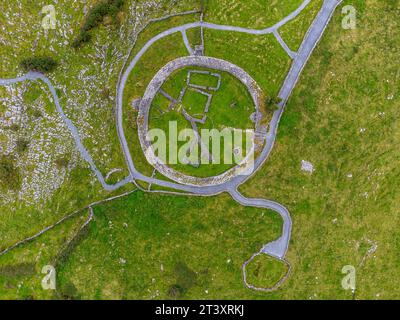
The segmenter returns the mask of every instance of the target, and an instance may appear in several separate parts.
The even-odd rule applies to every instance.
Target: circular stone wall
[[[256,112],[259,113],[260,100],[262,96],[262,91],[253,78],[245,71],[241,68],[227,61],[210,57],[200,56],[190,56],[176,59],[170,62],[160,69],[149,84],[139,105],[139,113],[137,121],[138,125],[138,133],[141,146],[147,160],[155,169],[168,178],[182,184],[198,186],[206,186],[217,185],[225,183],[238,175],[251,174],[253,170],[254,148],[255,145],[262,145],[264,141],[263,136],[256,133],[261,132],[260,127],[260,119],[256,119],[255,126],[255,140],[252,148],[244,160],[236,166],[219,175],[205,178],[195,177],[183,174],[171,168],[160,160],[155,154],[151,144],[146,138],[149,127],[149,112],[153,100],[164,83],[173,72],[182,68],[191,66],[209,68],[230,73],[244,84],[248,90],[251,96],[255,106]]]

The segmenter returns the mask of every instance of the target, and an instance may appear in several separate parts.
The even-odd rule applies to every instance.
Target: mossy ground
[[[292,263],[293,271],[279,297],[289,299],[297,298],[312,299],[392,299],[399,297],[397,276],[399,240],[397,234],[399,223],[398,206],[399,194],[397,190],[399,170],[397,166],[399,135],[398,131],[399,101],[398,91],[399,77],[397,62],[399,54],[394,44],[400,43],[400,34],[396,17],[399,13],[398,1],[344,1],[342,6],[353,5],[357,12],[357,29],[344,31],[341,26],[343,16],[339,7],[322,40],[310,60],[287,106],[280,125],[278,139],[270,158],[259,172],[240,189],[246,194],[274,199],[286,206],[292,214],[293,222],[292,238],[287,259]],[[354,294],[341,288],[342,268],[346,265],[353,265],[357,270],[356,290]],[[313,163],[316,169],[312,176],[299,170],[303,159]]]
[[[261,289],[271,288],[277,284],[286,274],[288,271],[288,266],[282,261],[274,258],[265,254],[260,254],[255,257],[246,267],[247,283]]]

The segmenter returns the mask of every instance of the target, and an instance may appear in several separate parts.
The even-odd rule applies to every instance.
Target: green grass
[[[312,0],[308,5],[300,14],[297,18],[291,21],[280,28],[279,32],[282,37],[291,50],[296,51],[298,50],[303,40],[305,34],[309,28],[312,22],[321,8],[323,1],[321,0]]]
[[[85,211],[67,220],[62,224],[49,231],[43,235],[29,243],[20,246],[0,257],[0,297],[3,299],[53,299],[55,293],[51,290],[44,290],[41,285],[41,281],[45,275],[40,272],[45,265],[56,265],[57,258],[58,254],[62,252],[65,247],[74,237],[79,228],[88,219],[88,213],[86,209]]]
[[[214,77],[216,76],[211,76],[206,74],[196,73],[192,73],[190,79],[190,83],[196,85],[206,87],[211,87],[216,88],[218,83],[218,78]]]
[[[265,254],[262,254],[257,256],[247,265],[246,269],[247,279],[247,283],[252,285],[258,288],[272,288],[276,284],[284,277],[288,270],[287,265],[283,262]]]
[[[196,45],[201,45],[201,29],[199,28],[191,28],[186,31],[187,36],[190,44],[191,44],[192,48],[195,48]]]
[[[90,226],[88,234],[71,253],[66,263],[61,266],[58,279],[61,287],[66,283],[73,283],[82,298],[97,299],[123,299],[220,298],[240,299],[245,298],[264,298],[268,295],[247,290],[242,284],[241,264],[266,243],[279,235],[281,222],[279,216],[268,211],[254,208],[243,208],[226,195],[211,198],[157,195],[138,192],[126,198],[95,208],[95,219]],[[178,296],[174,296],[174,285],[183,289]]]
[[[263,91],[265,95],[272,96],[277,96],[282,83],[290,66],[290,59],[272,34],[257,36],[244,34],[233,32],[223,32],[209,29],[205,29],[205,47],[206,55],[226,60],[241,67],[255,79]]]
[[[177,33],[156,42],[146,53],[139,62],[131,73],[126,84],[123,100],[124,120],[124,127],[125,133],[135,165],[140,172],[148,176],[152,175],[154,169],[147,161],[142,151],[137,133],[137,112],[129,105],[133,100],[142,96],[148,84],[158,70],[171,60],[188,54],[183,42],[181,34]],[[161,21],[153,22],[146,27],[140,34],[136,42],[129,59],[133,59],[137,53],[147,41],[161,32],[175,26],[200,20],[199,19],[199,14],[190,14],[169,18]],[[165,105],[165,100],[160,97],[160,101],[156,99],[156,103],[160,102],[160,105]],[[147,184],[140,182],[141,186],[147,188]]]
[[[163,113],[162,112],[167,112],[170,106],[171,101],[161,94],[157,94],[154,99],[152,105],[154,109],[150,109],[159,115]]]
[[[299,7],[303,0],[264,0],[266,1],[252,0],[243,1],[235,0],[220,0],[216,1],[210,0],[205,0],[205,16],[204,20],[208,22],[212,22],[220,24],[231,25],[259,29],[270,27],[279,21]]]
[[[293,265],[293,272],[281,289],[271,294],[258,293],[244,288],[241,277],[241,264],[264,244],[280,235],[281,219],[270,211],[241,207],[224,195],[211,198],[191,198],[138,193],[97,208],[87,234],[72,249],[58,269],[59,286],[64,292],[85,298],[142,298],[319,299],[353,299],[353,293],[341,289],[342,267],[351,263],[357,269],[357,287],[354,297],[358,299],[398,298],[399,239],[397,230],[399,194],[397,190],[400,172],[397,166],[399,138],[398,47],[400,37],[397,19],[400,11],[393,0],[343,2],[355,6],[358,13],[358,27],[354,31],[341,29],[342,16],[338,10],[304,72],[283,116],[277,141],[270,159],[242,189],[248,195],[276,200],[288,207],[293,219],[293,231],[287,259]],[[94,47],[85,46],[77,56],[71,53],[68,45],[54,38],[66,40],[61,28],[44,35],[39,23],[33,24],[45,2],[18,1],[4,5],[4,12],[21,12],[9,25],[5,15],[0,17],[5,44],[0,50],[5,67],[0,72],[0,77],[11,77],[17,73],[19,59],[32,54],[32,44],[39,38],[34,54],[44,54],[51,48],[62,57],[61,68],[52,75],[67,113],[87,138],[86,142],[103,172],[124,163],[121,156],[100,160],[104,150],[95,145],[110,137],[109,155],[120,151],[111,119],[113,113],[112,93],[110,101],[97,99],[106,87],[113,90],[122,59],[115,65],[115,49],[120,48],[119,35],[103,26],[95,32]],[[63,136],[53,140],[54,146],[70,144],[67,154],[76,160],[76,167],[70,170],[63,184],[48,201],[31,204],[20,201],[0,205],[0,237],[2,248],[36,232],[74,210],[105,196],[86,164],[78,160],[71,140]],[[40,290],[41,267],[54,260],[83,221],[78,216],[28,244],[0,257],[0,297],[5,298],[52,298],[54,293]],[[238,64],[254,77],[268,96],[275,96],[289,67],[289,59],[272,36],[255,37],[206,30],[206,53]],[[187,54],[178,36],[155,48],[164,54],[160,60],[154,60],[155,52],[151,53],[137,80],[130,81],[125,107],[135,95],[139,96],[154,73],[178,53]],[[218,19],[217,23],[247,21],[249,27],[257,21],[253,11],[254,0],[243,3],[243,11],[234,12],[239,2],[209,3],[206,21]],[[280,31],[293,50],[297,47],[311,17],[318,3],[313,1],[311,15],[302,15]],[[25,104],[52,114],[52,106],[42,85],[29,84],[23,97]],[[58,15],[62,26],[77,31],[83,16],[83,3],[60,1],[66,15]],[[250,267],[251,277],[258,268],[258,276],[250,280],[261,284],[276,281],[279,272],[262,261]],[[87,82],[77,77],[85,67],[90,77],[100,73],[97,84],[86,93],[82,89]],[[96,50],[107,44],[106,69],[100,68],[101,58],[94,58]],[[311,161],[316,169],[312,176],[299,170],[302,159]],[[35,169],[24,153],[19,160],[23,173]],[[31,134],[34,139],[58,125],[47,119],[46,126]],[[135,129],[135,114],[127,107],[127,126]],[[11,130],[0,136],[2,145],[13,134]],[[21,134],[27,134],[32,127],[20,127]],[[273,20],[260,21],[259,26],[268,26]],[[20,36],[17,45],[13,45],[16,30]],[[2,97],[11,93],[0,87]],[[18,84],[15,92],[25,92]],[[143,153],[135,150],[135,160]],[[376,245],[376,251],[367,254]],[[156,14],[150,11],[148,18]],[[198,36],[190,34],[190,40]],[[234,9],[226,10],[228,4]],[[5,112],[3,103],[0,112]]]
[[[184,129],[192,129],[190,122],[186,120],[181,112],[182,106],[192,116],[201,119],[203,115],[207,115],[207,120],[205,124],[198,124],[198,129],[216,129],[221,131],[225,128],[246,129],[254,129],[254,124],[250,121],[250,116],[255,110],[252,99],[246,87],[237,79],[229,73],[210,69],[193,67],[186,67],[174,72],[163,85],[162,89],[177,100],[181,91],[188,84],[186,83],[188,71],[194,70],[215,72],[221,75],[221,87],[216,91],[203,89],[203,91],[212,94],[212,99],[208,114],[204,113],[204,109],[207,103],[208,97],[189,88],[186,91],[181,104],[177,105],[173,111],[166,113],[160,110],[160,108],[165,110],[166,105],[164,96],[159,92],[156,97],[150,110],[149,124],[149,128],[154,129],[162,129],[169,137],[169,121],[177,121],[178,125],[178,134]],[[235,166],[236,164],[224,163],[224,155],[225,141],[221,141],[220,164],[204,164],[197,167],[181,163],[170,166],[174,169],[185,174],[198,177],[206,177],[221,174],[227,170]],[[217,87],[218,79],[213,76],[201,74],[192,73],[191,84],[202,85],[209,87]],[[187,141],[181,141],[177,143],[179,148],[183,147]],[[243,143],[242,147],[245,148],[246,142],[246,138],[243,133]],[[210,144],[210,152],[213,144]],[[229,154],[233,154],[232,149]]]
[[[352,299],[352,293],[341,289],[342,266],[353,265],[357,272],[355,299],[389,299],[398,298],[398,261],[399,239],[397,235],[398,203],[400,196],[397,190],[400,172],[397,165],[399,137],[398,131],[399,103],[398,89],[399,85],[396,44],[400,43],[400,35],[396,18],[399,13],[388,1],[372,1],[366,6],[364,1],[344,1],[343,6],[350,4],[356,7],[358,14],[357,30],[342,30],[341,25],[341,8],[337,11],[322,40],[310,60],[288,104],[280,125],[278,139],[270,158],[257,174],[242,189],[246,194],[273,199],[285,205],[293,216],[293,233],[287,259],[292,263],[293,272],[284,289],[277,295],[283,299]],[[311,161],[317,170],[311,175],[303,173],[300,169],[302,159]],[[375,243],[378,247],[374,253],[366,254]]]

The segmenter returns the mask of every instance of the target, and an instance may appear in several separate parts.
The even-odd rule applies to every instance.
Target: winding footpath
[[[300,75],[312,52],[322,36],[334,12],[342,0],[325,0],[321,9],[308,31],[298,52],[292,52],[286,45],[278,33],[278,29],[299,15],[311,0],[305,0],[296,10],[273,26],[268,28],[259,30],[209,23],[201,21],[172,28],[157,35],[147,42],[129,64],[118,83],[117,91],[116,116],[118,135],[124,155],[130,174],[127,178],[114,185],[107,184],[103,176],[96,166],[88,151],[83,145],[77,129],[64,113],[60,105],[56,91],[50,80],[42,74],[35,72],[30,72],[23,76],[13,79],[0,79],[0,85],[5,86],[25,81],[32,81],[41,80],[47,85],[53,97],[56,108],[69,130],[82,157],[87,161],[103,188],[109,191],[115,190],[128,183],[137,180],[183,192],[188,195],[209,196],[227,191],[240,205],[270,209],[280,214],[283,220],[282,234],[280,238],[267,244],[249,260],[243,264],[243,275],[246,286],[255,290],[270,291],[281,284],[288,274],[276,285],[272,288],[257,288],[247,283],[245,266],[256,256],[260,254],[267,254],[286,262],[285,257],[289,244],[292,226],[291,218],[288,210],[283,206],[270,200],[247,198],[240,194],[237,188],[259,169],[269,156],[275,142],[278,125],[288,99],[298,80]],[[218,185],[202,186],[184,185],[168,181],[161,180],[146,176],[137,171],[131,156],[123,127],[123,92],[129,76],[139,61],[149,48],[159,40],[175,33],[181,32],[185,44],[190,54],[193,53],[186,35],[186,30],[198,27],[223,31],[238,32],[256,35],[274,34],[285,50],[293,59],[292,66],[279,93],[282,102],[271,120],[264,147],[260,155],[255,161],[254,169],[249,176],[237,176],[228,181]],[[287,272],[290,273],[290,264]]]

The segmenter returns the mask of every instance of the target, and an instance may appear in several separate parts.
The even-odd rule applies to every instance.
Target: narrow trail
[[[279,213],[283,221],[282,234],[280,238],[274,241],[267,244],[263,247],[261,251],[274,257],[280,259],[284,258],[288,249],[288,248],[292,226],[292,223],[289,211],[285,207],[278,203],[269,200],[252,198],[247,198],[240,193],[239,193],[237,189],[233,189],[228,191],[229,193],[235,201],[244,206],[261,208],[268,209],[272,210]]]

